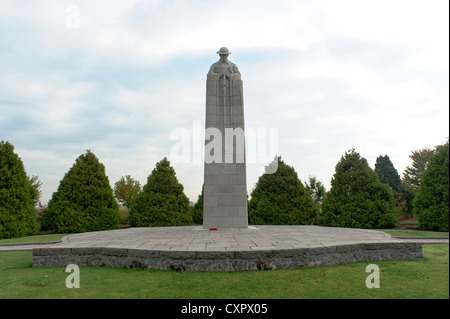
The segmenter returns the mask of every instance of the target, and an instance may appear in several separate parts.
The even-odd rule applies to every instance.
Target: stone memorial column
[[[204,176],[203,228],[207,229],[214,228],[248,228],[246,172],[243,97],[243,87],[240,73],[236,65],[228,60],[229,52],[227,48],[222,48],[217,52],[220,56],[220,60],[212,65],[207,76],[206,103],[205,157]]]

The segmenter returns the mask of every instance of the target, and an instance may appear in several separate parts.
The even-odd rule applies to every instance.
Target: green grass
[[[65,282],[68,275],[64,267],[32,268],[32,252],[0,252],[0,298],[168,298],[184,298],[188,299],[203,298],[243,298],[248,299],[281,298],[438,298],[449,298],[449,245],[423,245],[424,258],[419,260],[385,261],[371,262],[380,266],[380,289],[368,289],[365,285],[366,276],[370,275],[364,271],[370,262],[362,262],[343,265],[285,270],[230,272],[183,272],[87,267],[80,268],[80,289],[66,289]]]
[[[449,237],[449,233],[439,232],[419,231],[398,230],[381,230],[391,235],[392,236],[404,236],[425,237],[444,237],[448,238]]]
[[[47,235],[41,235],[25,237],[8,239],[2,239],[0,240],[0,244],[15,243],[29,243],[44,242],[48,242],[59,241],[60,239],[69,234],[51,234]]]

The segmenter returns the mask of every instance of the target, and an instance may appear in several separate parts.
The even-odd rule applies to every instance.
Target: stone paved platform
[[[64,237],[60,243],[46,245],[33,249],[33,267],[50,266],[66,266],[71,263],[81,266],[100,266],[171,270],[210,271],[225,271],[288,268],[311,266],[330,265],[361,261],[422,258],[422,244],[392,237],[386,233],[379,231],[356,229],[333,228],[314,226],[251,226],[247,229],[231,229],[205,230],[200,226],[177,227],[131,228],[126,229],[76,234]]]

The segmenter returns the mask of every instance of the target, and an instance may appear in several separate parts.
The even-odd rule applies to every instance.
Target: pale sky
[[[90,149],[103,163],[112,186],[121,176],[130,175],[144,185],[155,164],[170,153],[176,142],[169,137],[177,127],[193,131],[193,123],[204,122],[205,111],[206,75],[211,64],[218,60],[217,51],[224,45],[232,52],[229,59],[239,67],[244,83],[244,103],[246,127],[257,129],[278,129],[278,154],[297,171],[302,182],[314,174],[329,189],[335,166],[345,152],[354,147],[373,169],[377,156],[387,154],[400,174],[410,162],[411,150],[443,144],[449,134],[449,0],[338,0],[265,1],[259,0],[188,0],[122,1],[0,0],[0,140],[9,140],[23,161],[28,175],[38,175],[43,184],[42,201],[46,203],[78,156]],[[178,178],[191,201],[196,201],[203,182],[203,165],[199,162],[173,163]],[[248,192],[252,190],[260,175],[259,166],[249,164],[247,170]]]

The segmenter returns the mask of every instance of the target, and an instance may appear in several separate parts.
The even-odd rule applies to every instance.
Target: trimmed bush
[[[413,202],[414,211],[422,228],[431,230],[444,231],[449,231],[449,144],[447,140],[446,145],[438,146],[435,154],[430,159],[427,167],[422,177],[420,184],[420,189]]]
[[[184,193],[184,187],[177,181],[175,170],[170,166],[170,162],[165,158],[158,163],[149,176],[142,192],[135,197],[130,210],[129,222],[130,226],[135,227],[170,226],[179,226],[192,224],[192,218],[189,206],[189,199]]]
[[[200,195],[199,194],[198,199],[197,201],[191,209],[192,219],[193,217],[193,222],[196,224],[203,224],[203,206],[204,190],[204,186],[202,186],[202,191]]]
[[[37,214],[34,208],[33,193],[32,188],[27,177],[22,160],[14,152],[14,146],[8,142],[2,140],[0,143],[0,239],[21,237],[25,236],[34,235],[38,230],[38,225],[36,220]]]
[[[88,150],[86,154],[79,156],[71,169],[69,170],[61,181],[57,191],[53,195],[48,206],[48,211],[46,215],[43,219],[43,223],[50,229],[62,233],[71,233],[117,229],[119,225],[119,220],[118,205],[114,197],[108,178],[105,174],[105,167],[92,152]]]
[[[387,228],[395,226],[398,214],[392,192],[391,188],[386,184],[381,183],[377,175],[369,166],[366,159],[362,158],[353,148],[343,156],[336,166],[334,175],[331,182],[331,189],[326,195],[323,201],[322,208],[323,221],[326,225],[339,227],[362,228],[370,229],[375,228]]]
[[[260,225],[305,225],[314,223],[318,210],[310,194],[299,179],[293,167],[286,165],[279,156],[278,161],[278,167],[275,173],[271,174],[265,174],[260,177],[252,193],[248,208],[249,220],[249,224]],[[275,167],[274,162],[269,165]]]

